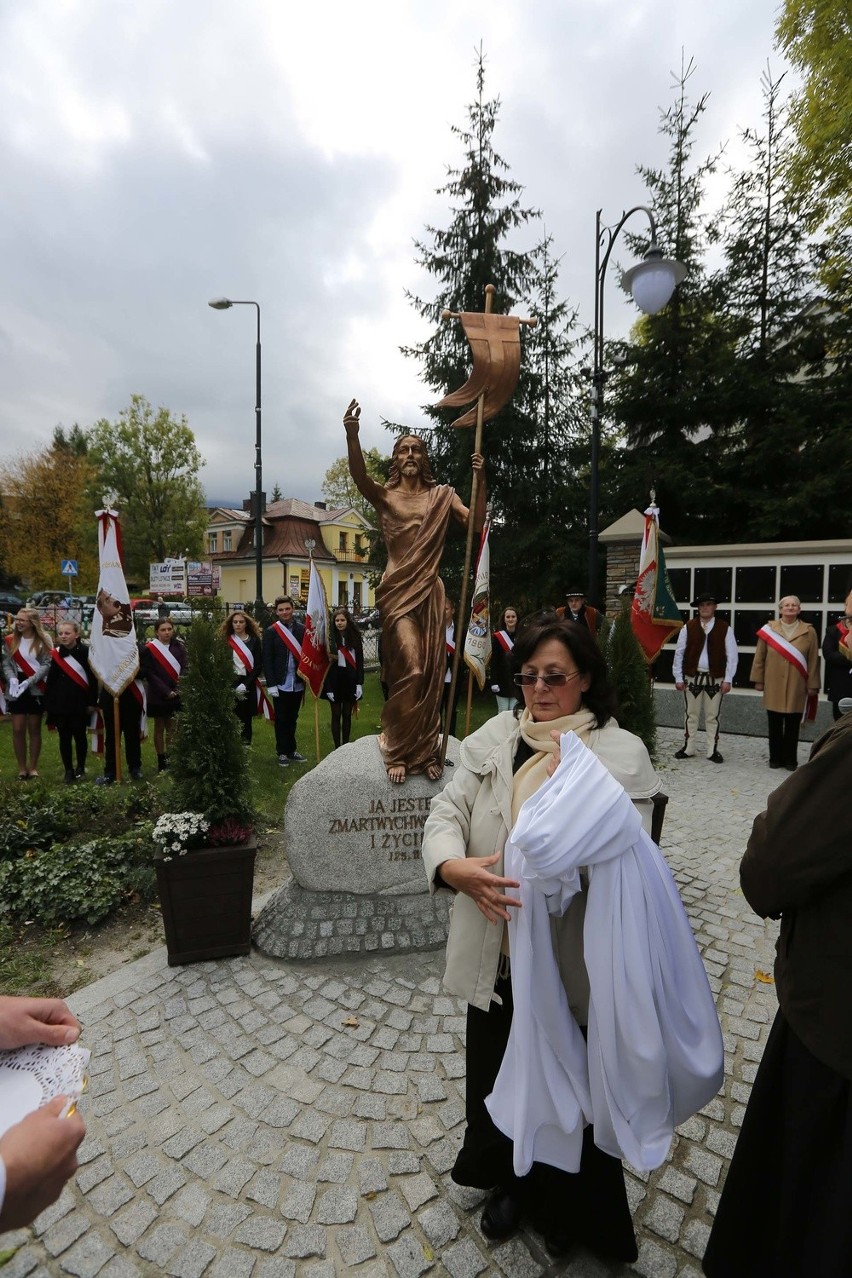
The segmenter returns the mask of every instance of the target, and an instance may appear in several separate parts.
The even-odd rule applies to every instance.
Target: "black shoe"
[[[100,786],[109,785],[113,784],[115,779],[114,776],[108,775],[103,775],[95,778],[95,785]]]
[[[64,775],[64,784],[74,784],[75,779],[75,775],[73,769],[66,769]]]
[[[686,752],[685,748],[682,748],[676,752],[674,756],[675,759],[682,760],[695,757],[694,755],[690,755]]]
[[[297,763],[307,762],[307,757],[297,751],[295,751],[289,755],[290,762]]]
[[[85,767],[78,767],[74,773],[74,777],[77,781],[85,779]]]
[[[783,766],[790,772],[794,772],[798,767],[798,762],[794,763],[788,763]]]
[[[143,774],[141,768],[131,768],[130,771],[130,778],[135,781],[139,781],[143,780]]]
[[[498,1188],[489,1198],[481,1218],[481,1229],[486,1238],[493,1241],[500,1241],[509,1237],[517,1231],[522,1211],[517,1200],[506,1188]]]
[[[720,764],[724,762],[723,756],[722,756],[717,749],[712,755],[708,756],[709,761]]]
[[[781,764],[783,763],[770,761],[769,765],[770,769],[780,769],[785,765]]]

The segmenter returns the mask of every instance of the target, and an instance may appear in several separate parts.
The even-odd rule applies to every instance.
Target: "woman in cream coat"
[[[510,1236],[525,1215],[542,1230],[551,1254],[564,1254],[576,1241],[617,1260],[631,1261],[637,1254],[620,1161],[595,1146],[591,1126],[584,1131],[580,1172],[573,1174],[537,1161],[523,1178],[514,1175],[512,1141],[495,1126],[484,1102],[492,1090],[509,1039],[513,1010],[506,927],[510,910],[518,908],[518,881],[503,877],[503,848],[521,805],[553,772],[559,759],[559,734],[573,730],[622,785],[641,813],[643,828],[650,829],[653,796],[661,787],[642,741],[619,728],[612,718],[614,699],[601,652],[587,628],[556,620],[528,628],[515,645],[514,655],[525,706],[520,720],[510,712],[500,713],[462,743],[460,763],[447,787],[433,800],[421,851],[432,891],[443,886],[455,892],[444,986],[468,1002],[466,1102],[467,1132],[452,1174],[457,1183],[494,1190],[482,1216],[482,1230],[491,1240]],[[584,893],[577,894],[566,914],[552,922],[557,960],[571,1010],[580,1027],[587,1025],[589,989],[583,956]]]
[[[797,754],[800,722],[807,696],[820,692],[819,647],[815,630],[812,626],[799,620],[801,605],[796,595],[781,598],[779,605],[779,620],[770,621],[759,631],[755,655],[749,677],[757,691],[763,692],[763,703],[767,712],[770,768],[794,771],[798,765]],[[799,666],[782,654],[785,647],[794,649],[800,660]],[[773,642],[778,642],[779,648],[772,647]],[[769,637],[761,637],[764,631]]]

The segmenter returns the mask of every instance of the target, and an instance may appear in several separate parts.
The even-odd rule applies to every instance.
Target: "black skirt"
[[[45,706],[44,697],[35,695],[28,687],[17,699],[7,699],[7,710],[10,715],[40,716],[44,712]]]
[[[849,1081],[815,1058],[795,1035],[780,1010],[773,1024],[755,1081],[703,1261],[704,1273],[710,1278],[849,1278],[852,1273],[852,1100]]]
[[[525,1177],[517,1179],[512,1170],[513,1143],[494,1125],[484,1101],[493,1089],[509,1037],[513,1013],[511,979],[499,978],[494,988],[503,1005],[492,1001],[488,1012],[468,1006],[466,1057],[466,1134],[451,1175],[456,1183],[486,1189],[502,1186],[510,1188],[531,1224],[546,1236],[556,1228],[598,1255],[627,1262],[637,1259],[637,1250],[621,1162],[595,1147],[591,1126],[584,1133],[580,1170],[574,1174],[537,1162]]]

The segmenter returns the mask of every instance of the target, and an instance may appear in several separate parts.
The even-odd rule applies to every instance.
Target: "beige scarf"
[[[562,734],[573,730],[586,746],[592,731],[596,725],[595,715],[591,711],[581,708],[578,712],[545,722],[535,722],[525,708],[520,720],[520,731],[522,739],[537,752],[523,764],[513,776],[512,817],[515,822],[522,805],[547,780],[547,767],[551,757],[559,750],[559,743],[551,738],[551,733],[557,731]]]

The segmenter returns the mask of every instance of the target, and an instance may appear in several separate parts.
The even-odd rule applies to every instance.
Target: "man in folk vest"
[[[279,766],[287,766],[291,762],[306,762],[305,756],[298,752],[296,741],[296,725],[304,694],[304,684],[297,674],[305,628],[294,617],[294,606],[291,596],[281,596],[275,599],[276,621],[265,629],[262,648],[263,666],[269,696],[274,698],[276,750]]]
[[[556,609],[556,615],[563,619],[586,625],[593,635],[597,636],[602,624],[602,616],[596,608],[586,603],[584,593],[578,590],[568,590],[565,596],[566,602],[565,606]]]
[[[674,754],[676,759],[694,758],[699,720],[703,710],[707,758],[717,764],[724,761],[718,749],[719,731],[719,715],[722,699],[731,689],[738,662],[738,651],[731,629],[726,621],[715,616],[717,602],[714,595],[705,592],[695,599],[692,606],[698,609],[698,617],[691,620],[680,630],[673,662],[673,670],[676,688],[685,694],[685,739],[683,747]]]

